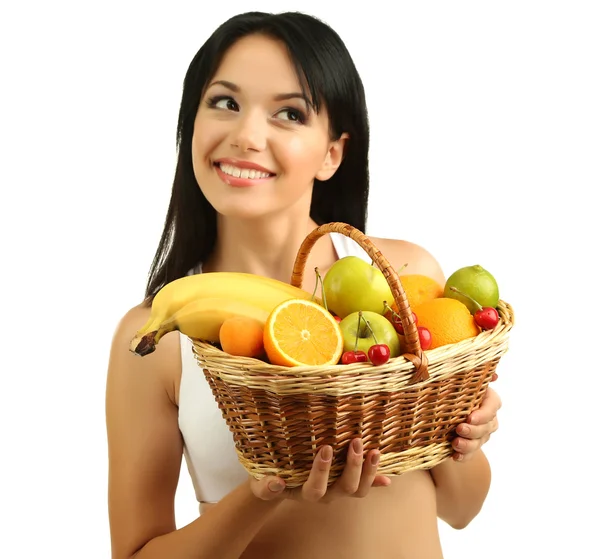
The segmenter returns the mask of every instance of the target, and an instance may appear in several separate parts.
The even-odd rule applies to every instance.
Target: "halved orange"
[[[338,364],[343,351],[343,338],[340,327],[332,314],[316,302],[300,299],[291,299],[283,302],[273,309],[266,322],[264,332],[264,347],[270,363],[282,366],[325,366]]]

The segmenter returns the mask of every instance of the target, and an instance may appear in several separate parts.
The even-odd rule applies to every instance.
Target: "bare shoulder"
[[[178,333],[174,332],[166,335],[162,338],[154,353],[142,358],[129,351],[130,343],[135,334],[148,320],[151,310],[149,306],[142,303],[128,310],[118,321],[112,340],[109,366],[109,374],[113,371],[126,371],[128,376],[137,376],[140,380],[140,374],[146,382],[151,375],[155,381],[163,383],[171,399],[177,403],[177,388],[179,384],[181,368],[180,346]],[[140,371],[138,376],[134,371]]]
[[[369,238],[375,245],[385,256],[393,267],[398,269],[407,263],[407,267],[399,275],[414,274],[420,274],[428,276],[434,279],[443,286],[446,280],[442,269],[439,263],[431,253],[423,247],[417,244],[404,240],[370,237]]]

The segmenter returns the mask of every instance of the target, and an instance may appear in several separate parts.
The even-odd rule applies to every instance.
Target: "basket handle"
[[[367,253],[382,272],[390,288],[395,301],[404,331],[407,352],[403,356],[412,362],[415,366],[415,371],[410,382],[419,382],[429,378],[427,357],[421,348],[417,327],[412,318],[412,313],[403,287],[397,273],[385,257],[365,234],[356,228],[348,224],[340,222],[330,222],[317,227],[305,238],[299,249],[295,262],[290,283],[296,287],[301,287],[306,263],[309,253],[318,239],[332,232],[343,234],[358,243]]]

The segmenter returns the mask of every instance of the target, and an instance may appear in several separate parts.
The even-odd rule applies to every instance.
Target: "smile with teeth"
[[[220,163],[218,165],[222,172],[233,177],[239,178],[258,179],[268,178],[274,175],[254,169],[240,168],[230,164]]]

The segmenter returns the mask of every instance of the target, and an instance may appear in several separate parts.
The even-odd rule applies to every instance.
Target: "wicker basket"
[[[343,471],[348,444],[355,437],[362,437],[365,452],[378,448],[381,453],[379,474],[398,475],[411,470],[431,468],[452,454],[451,442],[455,435],[455,429],[481,401],[501,356],[508,350],[508,336],[513,324],[512,308],[504,300],[499,303],[500,320],[495,329],[482,332],[474,338],[423,352],[420,347],[418,333],[401,283],[393,267],[362,232],[345,223],[328,223],[317,228],[307,236],[299,250],[290,284],[301,286],[306,261],[311,248],[320,237],[331,232],[342,233],[357,242],[370,256],[384,274],[397,304],[406,336],[407,353],[380,366],[364,363],[323,367],[284,367],[268,364],[258,359],[235,357],[202,340],[192,340],[195,355],[232,434],[239,460],[251,476],[278,475],[291,487],[302,485],[306,480],[316,454],[321,446],[328,444],[335,450],[329,482],[333,482]]]

